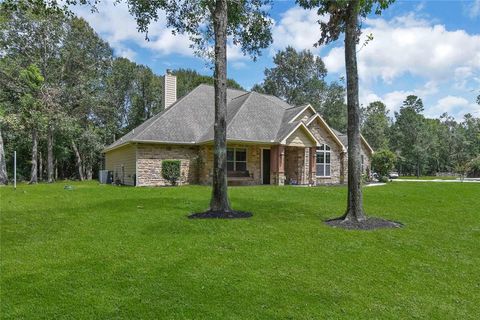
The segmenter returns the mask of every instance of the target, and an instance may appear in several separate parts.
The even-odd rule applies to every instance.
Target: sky
[[[391,113],[398,110],[407,95],[414,94],[422,98],[425,107],[424,114],[428,117],[438,117],[445,112],[459,120],[468,112],[480,118],[480,106],[475,103],[476,96],[480,94],[480,0],[460,1],[396,1],[380,16],[372,15],[362,20],[362,44],[366,36],[371,34],[374,39],[357,51],[360,85],[360,103],[364,105],[379,100],[386,104]],[[145,35],[137,31],[135,20],[131,17],[124,3],[114,5],[114,0],[104,0],[98,7],[98,12],[92,13],[88,7],[74,7],[73,11],[88,21],[100,36],[110,44],[116,56],[126,57],[139,64],[148,65],[156,74],[163,75],[166,69],[189,68],[210,76],[212,71],[206,61],[196,56],[190,46],[188,35],[173,35],[172,30],[165,27],[164,17],[149,27],[149,41],[145,40]],[[230,45],[227,50],[228,64],[228,77],[235,80],[248,90],[256,83],[262,82],[265,68],[273,67],[272,59],[275,53],[289,45],[298,50],[308,49],[323,59],[328,70],[327,81],[337,81],[345,77],[343,39],[319,48],[312,46],[320,37],[317,12],[304,10],[295,5],[295,0],[274,0],[269,13],[273,21],[272,33],[274,41],[255,62],[243,55],[237,47]]]

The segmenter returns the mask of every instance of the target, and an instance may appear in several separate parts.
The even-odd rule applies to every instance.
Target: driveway
[[[399,178],[401,179],[393,179],[390,181],[397,182],[436,182],[455,183],[480,183],[480,179],[472,178],[467,178],[463,180],[463,181],[459,179],[457,180],[448,180],[436,179],[432,180],[412,179],[403,179]]]

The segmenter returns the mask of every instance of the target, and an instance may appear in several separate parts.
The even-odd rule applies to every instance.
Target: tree
[[[38,143],[39,133],[42,129],[45,123],[44,113],[42,112],[41,91],[44,81],[39,68],[35,65],[31,65],[20,72],[20,78],[25,88],[24,92],[20,98],[20,105],[19,116],[21,120],[31,132],[32,141],[31,164],[30,184],[38,183],[38,170],[37,166],[38,156]]]
[[[324,79],[327,73],[325,65],[321,58],[312,54],[309,50],[305,50],[298,52],[292,47],[288,46],[285,50],[278,51],[273,59],[274,67],[264,69],[265,78],[262,85],[264,93],[274,95],[283,99],[288,103],[297,106],[301,106],[310,103],[315,109],[319,109],[325,100],[327,85]]]
[[[34,65],[38,67],[43,82],[37,98],[41,99],[42,115],[48,118],[54,117],[57,112],[61,70],[60,65],[60,45],[64,39],[65,31],[62,27],[66,20],[62,13],[48,8],[40,4],[21,1],[13,2],[8,1],[2,5],[4,19],[2,25],[3,32],[0,40],[4,51],[4,57],[9,57],[21,68]],[[49,182],[53,180],[53,131],[52,126],[57,122],[50,118],[48,122],[47,167]],[[33,168],[36,164],[36,155],[32,156],[32,183],[36,182],[37,177],[33,173]],[[38,142],[40,131],[33,129],[32,136],[34,143]],[[10,7],[9,3],[17,3],[20,7]],[[31,88],[31,84],[23,84]],[[42,164],[42,160],[40,156],[40,164]],[[40,175],[42,170],[40,165]],[[37,149],[33,147],[32,151]]]
[[[326,96],[325,101],[321,107],[318,111],[323,117],[331,127],[342,132],[346,132],[347,128],[347,107],[345,103],[345,87],[341,83],[333,82],[329,85]]]
[[[341,219],[348,221],[361,222],[366,220],[366,216],[363,208],[363,199],[361,187],[361,178],[362,174],[361,165],[360,120],[360,112],[358,88],[358,75],[356,53],[357,51],[356,46],[359,41],[360,29],[359,17],[366,17],[372,10],[375,6],[375,13],[379,14],[391,4],[394,0],[353,0],[349,1],[345,0],[340,1],[326,0],[297,0],[301,7],[308,9],[312,9],[316,8],[319,16],[328,16],[328,21],[326,22],[322,19],[318,19],[321,30],[321,36],[316,45],[327,44],[338,39],[342,33],[345,33],[345,58],[347,85],[348,126],[347,130],[348,142],[348,190],[347,209],[345,214]]]
[[[5,154],[2,135],[1,129],[1,125],[0,127],[0,185],[7,185],[8,183],[8,177],[6,167]]]
[[[158,11],[164,11],[167,16],[167,25],[179,33],[189,34],[198,55],[213,58],[214,64],[215,117],[214,132],[214,162],[212,192],[209,211],[217,213],[221,216],[230,216],[232,212],[227,192],[226,157],[226,130],[227,80],[227,41],[230,36],[233,43],[240,46],[243,53],[251,55],[254,59],[260,53],[260,49],[267,47],[272,39],[270,29],[271,22],[268,18],[264,6],[268,4],[270,0],[248,0],[227,2],[227,0],[210,0],[206,1],[182,0],[176,0],[156,2],[142,2],[131,0],[129,2],[131,12],[136,18],[140,30],[146,32],[151,21],[158,20]],[[213,44],[214,51],[210,50]]]
[[[185,69],[182,68],[171,71],[177,78],[177,97],[180,98],[187,94],[196,87],[201,84],[207,84],[214,85],[214,79],[212,76],[202,75],[196,71],[192,69]],[[245,90],[242,86],[232,79],[227,79],[227,87],[232,89]]]
[[[325,80],[327,74],[327,70],[324,63],[321,58],[312,54],[310,50],[297,51],[293,48],[289,46],[284,50],[278,51],[273,59],[275,66],[271,68],[266,68],[264,72],[265,76],[263,83],[254,85],[252,91],[274,95],[283,99],[288,103],[297,106],[309,104],[322,115],[329,125],[338,130],[343,131],[346,129],[346,106],[344,102],[345,96],[345,89],[340,83],[334,82],[329,85]]]
[[[394,148],[400,152],[405,161],[401,164],[403,169],[410,173],[414,173],[419,177],[421,174],[424,164],[426,163],[430,141],[428,137],[428,128],[424,117],[421,113],[424,109],[422,99],[413,95],[408,95],[399,111],[395,113],[395,130],[396,134],[393,140]]]
[[[394,168],[396,161],[396,156],[394,153],[387,149],[382,149],[375,152],[372,157],[372,164],[373,170],[379,174],[382,177],[388,176],[388,173]]]
[[[389,126],[388,111],[385,104],[379,101],[376,101],[369,104],[366,108],[362,109],[363,117],[362,126],[362,133],[365,138],[373,149],[376,150],[387,148],[388,144],[388,140],[387,133]]]

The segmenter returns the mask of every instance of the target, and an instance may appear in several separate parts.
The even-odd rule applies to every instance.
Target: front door
[[[270,149],[262,149],[262,183],[265,184],[270,184]]]

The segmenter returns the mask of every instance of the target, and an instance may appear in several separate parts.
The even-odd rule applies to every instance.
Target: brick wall
[[[162,177],[162,160],[180,160],[181,162],[180,178],[178,184],[180,185],[196,183],[198,179],[198,146],[180,146],[139,144],[137,147],[137,178],[138,186],[163,186],[171,184]]]
[[[252,179],[251,184],[262,184],[261,169],[261,146],[255,145],[228,144],[228,147],[245,148],[247,149],[247,169]],[[199,155],[202,160],[202,164],[199,175],[199,184],[212,184],[213,168],[213,145],[203,145],[205,146],[200,146]]]
[[[320,125],[318,121],[313,121],[309,126],[309,128],[318,141],[322,144],[327,144],[331,149],[331,158],[330,162],[331,164],[331,168],[330,177],[316,177],[316,184],[337,184],[342,182],[341,158],[342,148],[338,144],[326,130],[323,126]]]

